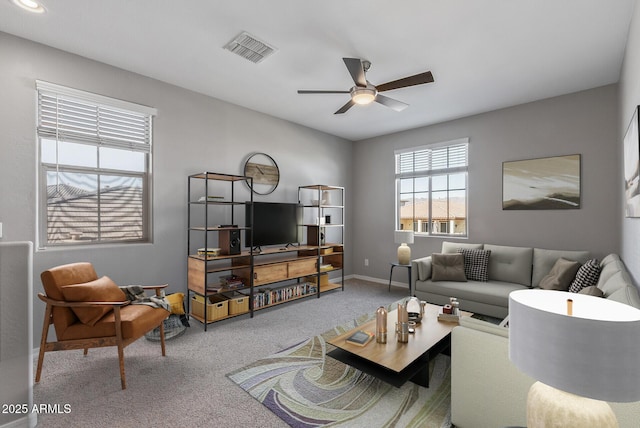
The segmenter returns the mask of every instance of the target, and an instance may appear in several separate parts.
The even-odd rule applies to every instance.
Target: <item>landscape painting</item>
[[[515,161],[503,162],[503,210],[543,210],[580,209],[581,187],[580,181],[581,161],[581,155],[571,155]]]
[[[638,107],[636,107],[632,120],[628,128],[624,138],[624,168],[625,190],[625,209],[626,217],[640,217],[640,197],[639,182],[640,152],[638,112]]]

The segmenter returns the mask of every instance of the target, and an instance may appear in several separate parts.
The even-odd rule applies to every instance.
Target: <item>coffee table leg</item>
[[[429,388],[429,353],[427,353],[419,359],[421,367],[416,373],[410,380],[414,383],[421,386]]]

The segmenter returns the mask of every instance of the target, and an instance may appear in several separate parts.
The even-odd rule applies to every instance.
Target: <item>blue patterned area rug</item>
[[[450,358],[441,354],[430,363],[430,388],[424,388],[409,381],[399,389],[326,356],[334,347],[327,342],[332,338],[367,321],[371,316],[364,316],[358,319],[300,343],[228,374],[229,378],[289,425],[296,428],[325,427],[428,427],[441,428],[450,427]]]

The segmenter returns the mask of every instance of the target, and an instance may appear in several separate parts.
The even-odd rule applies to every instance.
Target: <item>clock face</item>
[[[253,179],[252,184],[247,183],[255,194],[266,195],[272,193],[279,183],[279,169],[274,159],[269,155],[262,153],[253,153],[247,160],[244,167],[244,175]]]

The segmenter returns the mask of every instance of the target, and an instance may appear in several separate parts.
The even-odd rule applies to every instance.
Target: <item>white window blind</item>
[[[149,152],[151,143],[151,127],[152,115],[156,110],[141,106],[112,99],[112,104],[122,104],[131,109],[127,110],[103,104],[111,99],[80,92],[75,93],[67,87],[60,91],[61,86],[38,82],[37,86],[38,94],[38,134],[42,137],[84,143],[126,148],[130,150]]]
[[[396,153],[396,174],[404,176],[410,176],[414,174],[421,174],[431,171],[449,169],[453,170],[466,167],[468,163],[468,144],[466,139],[458,140],[447,146],[439,146],[422,148],[418,148],[413,151],[400,151]]]

